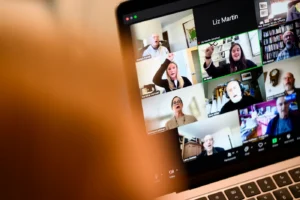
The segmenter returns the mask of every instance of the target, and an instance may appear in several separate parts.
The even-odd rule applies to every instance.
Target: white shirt
[[[151,55],[151,58],[162,56],[169,54],[169,52],[167,48],[163,46],[160,46],[156,49],[154,49],[151,45],[144,51],[143,56],[144,57],[150,55]]]

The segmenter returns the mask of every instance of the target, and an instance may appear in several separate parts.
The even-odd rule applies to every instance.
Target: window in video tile
[[[240,129],[237,110],[217,117],[199,121],[199,122],[181,127],[178,130],[180,137],[181,144],[180,147],[182,151],[182,158],[184,162],[202,159],[200,158],[210,156],[241,146],[242,144],[239,131]]]
[[[299,105],[300,103],[300,56],[296,57],[294,57],[290,59],[285,60],[281,62],[272,63],[272,64],[264,66],[263,69],[265,75],[266,81],[265,79],[266,99],[271,100],[283,95],[293,94],[293,93],[297,94],[297,101]]]
[[[296,56],[300,55],[300,42],[299,37],[300,39],[300,20],[296,20],[288,23],[272,27],[265,29],[259,31],[260,39],[262,47],[263,60],[263,64],[267,64],[275,61],[279,61],[287,59]]]
[[[250,71],[242,73],[232,75],[229,77],[225,77],[212,81],[205,83],[204,86],[206,101],[206,112],[208,113],[208,117],[213,117],[217,115],[226,113],[234,110],[241,109],[259,102],[265,101],[265,91],[264,76],[262,68],[257,68]]]
[[[259,43],[258,30],[253,31],[218,40],[209,43],[203,44],[199,46],[199,52],[201,68],[203,79],[205,81],[213,79],[224,76],[258,67],[262,65],[260,48]]]
[[[161,56],[166,58],[167,54],[174,52],[197,46],[197,39],[195,26],[193,12],[192,10],[189,10],[162,17],[132,25],[131,29],[133,40],[133,45],[135,52],[135,56],[138,60],[138,61],[157,57]]]
[[[170,53],[167,58],[163,57],[157,57],[152,59],[146,60],[141,61],[136,63],[140,91],[142,99],[148,98],[165,93],[189,87],[202,81],[200,70],[198,50],[196,46],[188,49],[173,53]]]
[[[258,27],[261,28],[271,26],[278,24],[295,20],[300,19],[300,0],[255,0],[256,17],[257,19]]]
[[[241,124],[241,138],[244,143],[257,141],[269,136],[272,137],[280,135],[285,133],[299,131],[299,122],[300,118],[299,114],[298,107],[296,100],[296,93],[291,95],[278,97],[276,99],[258,104],[252,105],[246,108],[239,111],[240,120]]]
[[[143,109],[146,128],[148,133],[152,134],[169,130],[192,123],[196,122],[203,119],[207,118],[205,107],[205,101],[203,88],[203,84],[197,84],[190,87],[160,95],[149,98],[143,99],[142,102]]]

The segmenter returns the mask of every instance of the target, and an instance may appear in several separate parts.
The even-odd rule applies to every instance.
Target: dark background
[[[207,40],[218,37],[222,38],[253,30],[257,28],[256,18],[255,13],[254,0],[219,0],[221,1],[211,3],[194,9],[195,26],[196,26],[198,42],[202,43]],[[213,26],[213,20],[231,16],[233,14],[239,16],[238,20],[235,20],[230,22],[222,23],[218,25]]]

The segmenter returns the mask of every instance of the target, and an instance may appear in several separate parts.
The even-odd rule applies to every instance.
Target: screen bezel
[[[176,181],[181,181],[178,177],[174,183],[173,181],[174,187],[170,187],[163,193],[165,194],[173,192],[178,192],[194,188],[236,175],[263,167],[272,164],[292,158],[299,156],[300,154],[299,141],[294,143],[289,145],[283,145],[275,149],[270,149],[263,152],[257,153],[253,156],[247,157],[219,166],[199,172],[198,174],[189,174],[188,172],[184,173],[186,177],[182,177],[188,180],[188,184],[186,187],[176,188]],[[134,123],[144,124],[142,107],[138,85],[137,73],[135,65],[135,60],[133,51],[132,40],[129,26],[124,24],[124,16],[131,13],[140,11],[165,4],[177,2],[179,1],[166,0],[162,1],[130,1],[121,3],[116,10],[116,14],[119,32],[119,38],[121,46],[121,50],[125,72],[126,85],[129,95],[129,105],[131,109],[131,113],[138,120]],[[145,129],[140,129],[141,133],[147,138],[148,136]],[[164,194],[156,194],[158,196]],[[189,1],[187,0],[179,0],[182,1]],[[192,166],[192,163],[187,164]],[[215,0],[211,0],[212,3]],[[209,3],[207,0],[205,3]],[[139,107],[141,109],[135,109]],[[145,126],[139,126],[143,128]]]

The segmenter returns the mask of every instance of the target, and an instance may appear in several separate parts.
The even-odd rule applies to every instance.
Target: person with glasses
[[[299,114],[291,113],[289,109],[289,102],[287,102],[285,97],[283,96],[276,99],[276,105],[277,112],[276,116],[268,123],[266,134],[273,137],[274,136],[278,136],[278,135],[294,131],[296,132],[300,130],[299,127],[299,120],[300,122]]]
[[[180,75],[179,71],[178,66],[173,60],[174,60],[174,54],[172,53],[168,55],[168,57],[158,70],[153,78],[153,83],[158,86],[164,88],[166,92],[168,92],[172,91],[186,87],[191,86],[192,84],[188,78]],[[162,79],[163,75],[166,72],[167,79]]]
[[[223,149],[225,148],[218,147],[214,147],[214,139],[212,135],[206,135],[203,140],[203,145],[205,150],[201,152],[200,157],[205,156],[211,156],[218,153],[226,151]]]
[[[215,78],[222,76],[223,76],[236,72],[251,68],[257,66],[253,61],[246,59],[244,52],[240,44],[236,43],[234,43],[231,47],[229,53],[230,51],[229,58],[229,64],[225,64],[221,66],[217,67],[214,64],[212,60],[212,55],[214,51],[214,46],[216,45],[210,45],[205,51],[205,59],[204,68],[210,77]]]
[[[176,128],[180,126],[181,126],[192,123],[197,121],[197,120],[194,116],[190,115],[187,115],[183,113],[183,102],[181,98],[177,96],[176,96],[172,99],[171,103],[171,107],[174,112],[174,116],[166,123],[165,128],[168,130]]]
[[[300,55],[300,50],[296,43],[295,38],[295,36],[293,32],[291,31],[286,31],[283,35],[283,41],[285,45],[285,47],[279,54],[276,61],[279,61],[284,60],[290,58],[294,56]]]

